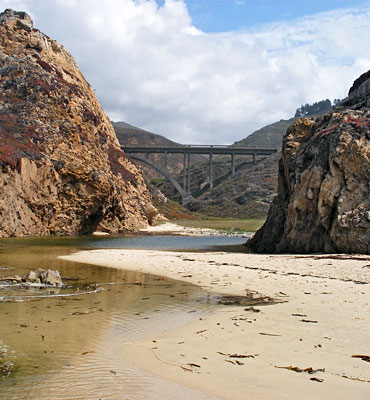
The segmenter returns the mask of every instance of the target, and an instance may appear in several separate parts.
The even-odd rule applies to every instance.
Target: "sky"
[[[11,8],[28,12],[34,20],[34,26],[62,44],[76,60],[82,73],[92,86],[104,110],[113,121],[123,121],[185,144],[230,144],[247,136],[264,125],[292,117],[299,106],[325,99],[344,98],[355,79],[370,68],[370,0],[103,0],[0,0],[0,9]]]

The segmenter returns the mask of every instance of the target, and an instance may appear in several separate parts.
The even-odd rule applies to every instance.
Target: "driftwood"
[[[352,355],[352,358],[359,358],[363,360],[363,361],[370,362],[370,356],[366,355]]]
[[[314,374],[318,372],[325,372],[325,368],[317,369],[313,369],[312,367],[304,368],[304,369],[294,366],[296,367],[290,366],[275,366],[275,368],[284,369],[297,372],[302,373],[302,372],[310,374]]]
[[[252,355],[238,354],[234,353],[234,354],[219,352],[217,352],[218,354],[232,358],[254,358],[259,355],[258,354]]]

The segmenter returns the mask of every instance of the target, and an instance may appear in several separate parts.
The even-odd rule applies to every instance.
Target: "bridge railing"
[[[247,147],[243,147],[222,145],[182,145],[164,146],[160,145],[156,146],[137,146],[133,145],[131,146],[127,146],[121,145],[122,149],[128,152],[163,152],[167,151],[176,152],[189,151],[194,150],[196,153],[203,150],[209,152],[214,150],[216,152],[221,150],[225,152],[230,153],[241,151],[249,152],[253,151],[257,151],[268,152],[273,153],[279,150],[278,148],[266,148],[254,146]]]

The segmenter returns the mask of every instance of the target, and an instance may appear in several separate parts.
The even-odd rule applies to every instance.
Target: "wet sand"
[[[181,280],[201,286],[208,292],[230,295],[268,296],[275,299],[276,304],[247,306],[222,305],[211,315],[197,320],[179,329],[166,331],[144,340],[125,343],[118,349],[123,357],[142,369],[167,380],[195,389],[217,398],[230,399],[303,399],[368,400],[370,393],[370,363],[368,359],[354,356],[370,356],[370,256],[326,255],[299,256],[291,255],[266,255],[227,253],[186,253],[120,249],[86,251],[64,257],[66,259],[114,268],[144,272]]]

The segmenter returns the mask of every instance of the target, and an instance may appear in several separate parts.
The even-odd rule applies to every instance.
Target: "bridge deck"
[[[272,154],[278,151],[278,149],[274,148],[241,147],[234,147],[219,145],[180,145],[178,146],[121,146],[122,150],[123,150],[127,153],[169,153],[192,154],[209,154],[248,155],[267,155]]]
[[[209,155],[209,186],[211,190],[214,186],[213,155],[227,155],[231,156],[231,167],[230,176],[234,175],[236,171],[235,164],[235,155],[249,155],[253,156],[253,162],[256,162],[256,156],[266,156],[277,152],[279,150],[275,148],[239,147],[235,147],[223,145],[180,145],[176,146],[121,146],[122,150],[131,155],[132,158],[145,163],[153,168],[167,178],[174,186],[181,195],[183,205],[192,199],[191,191],[190,154],[198,154]],[[183,169],[182,176],[183,182],[181,187],[169,173],[167,169],[167,156],[171,153],[183,154]],[[157,153],[164,154],[164,161],[165,167],[161,168],[149,159],[150,153]],[[146,158],[135,155],[137,154],[145,154]]]

